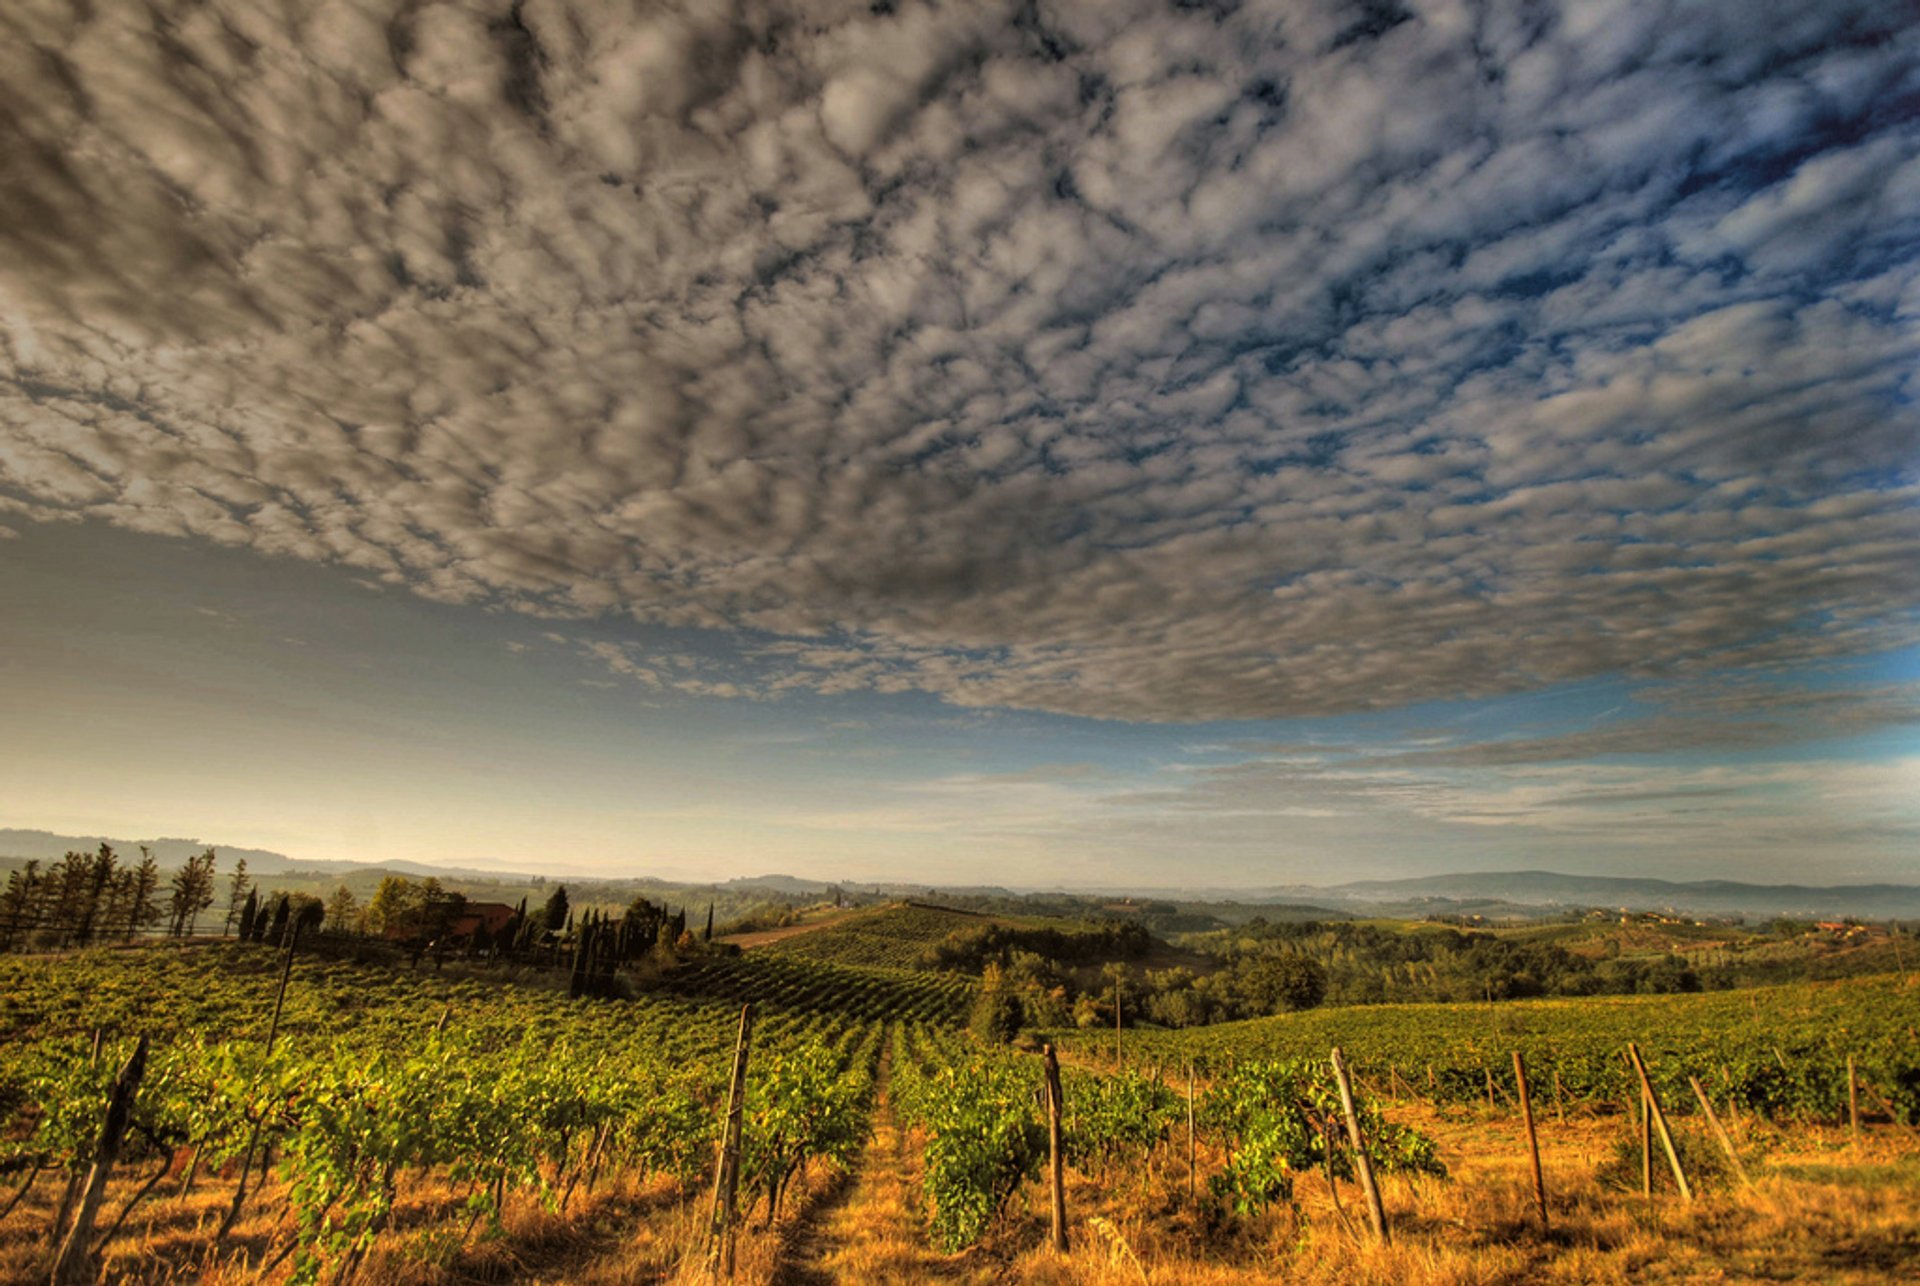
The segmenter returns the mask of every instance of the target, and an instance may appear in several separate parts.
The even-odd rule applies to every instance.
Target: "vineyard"
[[[1491,1080],[1496,1097],[1514,1095],[1512,1052],[1545,1071],[1566,1102],[1589,1106],[1627,1102],[1636,1092],[1621,1052],[1632,1041],[1644,1049],[1657,1090],[1683,1105],[1693,1097],[1686,1076],[1699,1076],[1736,1109],[1782,1118],[1837,1120],[1847,1105],[1847,1062],[1910,1122],[1920,1122],[1920,997],[1900,975],[1707,994],[1468,1004],[1391,1005],[1330,1009],[1182,1031],[1127,1032],[1126,1050],[1134,1057],[1175,1065],[1191,1059],[1203,1071],[1252,1058],[1305,1058],[1340,1045],[1379,1082],[1404,1083],[1408,1093],[1438,1104],[1483,1100]],[[1112,1056],[1112,1034],[1064,1036],[1065,1045],[1090,1057]]]
[[[663,982],[665,992],[686,998],[737,1004],[750,1000],[779,1009],[832,1012],[865,1021],[908,1021],[957,1023],[963,1020],[974,987],[970,980],[956,975],[811,961],[773,953],[771,948],[740,956],[697,959],[682,964]]]
[[[910,969],[919,965],[926,949],[953,932],[983,923],[981,915],[908,903],[857,914],[821,930],[771,943],[760,953],[826,963]]]
[[[868,915],[743,956],[694,957],[631,999],[582,999],[469,971],[391,970],[228,943],[0,960],[0,1280],[69,1279],[249,1281],[706,1281],[737,1240],[736,1279],[766,1281],[1594,1280],[1647,1274],[1894,1281],[1920,1263],[1919,995],[1902,976],[1699,996],[1331,1010],[1181,1032],[1134,1029],[1113,1030],[1041,1034],[1062,1052],[1055,1098],[1037,1045],[984,1047],[963,1030],[972,982],[895,963],[945,930],[927,907]],[[1638,1044],[1692,1201],[1673,1191],[1623,1049]],[[735,1201],[716,1238],[715,1158],[731,1156]],[[117,1089],[128,1077],[117,1154],[100,1167]],[[746,1050],[735,1050],[746,1001],[755,1012]],[[1527,1169],[1530,1145],[1545,1163],[1538,1196]],[[1525,1117],[1514,1054],[1534,1081]],[[1719,1114],[1709,1132],[1689,1075]],[[900,920],[893,956],[882,953],[890,917]],[[736,1054],[744,1073],[728,1127]],[[828,959],[796,950],[823,938]]]

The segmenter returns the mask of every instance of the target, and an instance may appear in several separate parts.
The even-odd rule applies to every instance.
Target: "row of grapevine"
[[[1885,977],[1704,995],[1509,1002],[1498,1005],[1398,1005],[1329,1010],[1189,1030],[1128,1032],[1127,1057],[1171,1067],[1192,1062],[1204,1074],[1253,1058],[1300,1059],[1336,1045],[1346,1048],[1377,1089],[1406,1091],[1439,1103],[1485,1101],[1489,1088],[1510,1102],[1514,1094],[1511,1054],[1520,1050],[1543,1086],[1570,1106],[1623,1104],[1637,1097],[1637,1084],[1622,1052],[1630,1040],[1641,1045],[1658,1092],[1683,1109],[1693,1099],[1687,1077],[1698,1076],[1718,1100],[1740,1110],[1777,1118],[1839,1120],[1848,1103],[1847,1062],[1851,1056],[1861,1080],[1906,1122],[1920,1122],[1920,995],[1901,978]],[[1111,1035],[1068,1033],[1062,1043],[1093,1058],[1111,1054]]]
[[[826,1010],[870,1021],[956,1023],[962,1020],[974,991],[974,982],[959,976],[897,969],[845,965],[756,954],[696,959],[681,966],[671,974],[664,985],[673,994],[707,1000],[747,1001],[790,1010]]]
[[[336,1020],[330,1039],[312,1039],[297,1021],[269,1054],[255,1036],[232,1037],[213,1023],[200,1031],[131,1017],[100,1037],[51,1034],[41,1007],[30,1039],[7,1041],[0,1054],[0,1173],[72,1183],[94,1148],[119,1054],[138,1031],[155,1040],[129,1116],[127,1164],[165,1174],[188,1152],[198,1173],[245,1172],[256,1149],[271,1150],[293,1220],[272,1261],[292,1260],[295,1281],[314,1280],[326,1264],[345,1277],[388,1226],[402,1179],[438,1175],[467,1192],[468,1227],[498,1218],[504,1202],[517,1193],[554,1207],[605,1170],[695,1180],[714,1158],[731,1015],[727,1008],[683,1002],[585,1005],[503,992],[454,1023],[448,1011],[359,1013]],[[795,1175],[814,1159],[842,1165],[864,1139],[880,1026],[815,1010],[771,1014],[765,1023],[748,1102],[742,1177],[772,1212]],[[228,1010],[261,1007],[265,996],[243,978],[225,980]],[[113,961],[80,961],[71,966],[112,978]]]
[[[925,1135],[925,1185],[932,1235],[949,1251],[977,1241],[1023,1182],[1037,1173],[1048,1153],[1039,1060],[1002,1049],[984,1049],[953,1033],[915,1032],[899,1039],[893,1099],[904,1120]],[[1219,1210],[1252,1215],[1291,1198],[1294,1175],[1319,1169],[1340,1180],[1354,1177],[1354,1160],[1328,1062],[1253,1060],[1222,1071],[1193,1104],[1195,1129],[1224,1161],[1208,1179],[1209,1196]],[[1064,1163],[1100,1179],[1145,1169],[1186,1118],[1188,1103],[1173,1087],[1137,1068],[1104,1073],[1069,1067],[1063,1076],[1062,1140]],[[1386,1119],[1372,1102],[1360,1102],[1357,1122],[1374,1171],[1445,1175],[1430,1138]]]

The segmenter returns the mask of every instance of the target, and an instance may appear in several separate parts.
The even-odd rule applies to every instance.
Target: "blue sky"
[[[0,707],[0,824],[125,834],[185,833],[301,854],[709,877],[760,872],[1019,884],[1248,886],[1513,867],[1826,882],[1914,878],[1919,790],[1920,25],[1889,4],[688,5],[326,2],[296,20],[245,0],[217,0],[154,32],[148,12],[8,13],[0,28],[39,57],[6,73],[21,136],[0,172]]]

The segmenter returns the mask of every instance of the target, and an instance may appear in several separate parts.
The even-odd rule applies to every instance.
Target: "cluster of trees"
[[[675,911],[637,895],[619,915],[596,908],[575,911],[565,885],[554,885],[544,904],[530,908],[525,898],[497,929],[482,915],[465,920],[471,904],[462,893],[445,888],[436,877],[415,881],[403,876],[386,876],[363,911],[344,887],[333,896],[348,901],[340,908],[330,901],[325,919],[338,929],[368,933],[432,951],[437,958],[452,949],[470,956],[570,967],[572,994],[607,994],[618,967],[642,959],[662,945],[683,947],[692,943],[685,907]],[[704,934],[711,939],[714,914],[709,906]]]
[[[162,929],[175,937],[193,934],[200,916],[214,901],[216,853],[210,848],[171,873],[163,873],[149,850],[142,846],[140,862],[127,864],[111,846],[103,843],[95,853],[70,852],[48,867],[36,859],[9,873],[4,892],[0,894],[0,950],[54,949],[130,939]]]
[[[1295,952],[1278,949],[1244,954],[1211,973],[1199,973],[1183,967],[1145,972],[1136,1003],[1147,1019],[1165,1026],[1183,1027],[1267,1016],[1317,1007],[1328,996],[1328,973],[1317,961]]]
[[[1421,1001],[1496,1000],[1527,997],[1680,992],[1701,990],[1702,978],[1679,957],[1597,958],[1580,955],[1557,945],[1446,927],[1429,927],[1410,932],[1358,922],[1268,922],[1258,919],[1225,934],[1197,940],[1194,944],[1222,957],[1230,966],[1283,949],[1311,959],[1326,972],[1328,1001],[1339,1004]]]
[[[923,954],[922,967],[980,973],[990,963],[1008,967],[1017,953],[1037,956],[1053,962],[1073,964],[1142,956],[1154,945],[1151,931],[1135,920],[1091,922],[1071,930],[992,923],[956,930]]]
[[[982,973],[982,985],[970,1022],[976,1034],[987,1040],[1004,1040],[1021,1027],[1107,1027],[1148,1022],[1164,1026],[1182,1027],[1279,1014],[1316,1007],[1325,997],[1328,977],[1318,963],[1296,953],[1278,950],[1245,956],[1207,974],[1183,968],[1139,971],[1122,961],[1109,961],[1092,977],[1038,953],[1015,951],[1003,962],[990,962]]]
[[[318,899],[304,894],[281,893],[263,907],[256,890],[249,890],[245,900],[233,914],[239,940],[256,942],[277,947],[288,943],[290,934],[307,935],[318,929],[327,918],[326,909]]]

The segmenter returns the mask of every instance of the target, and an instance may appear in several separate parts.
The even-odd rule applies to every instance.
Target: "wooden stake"
[[[248,1182],[260,1133],[261,1122],[255,1121],[250,1128],[247,1144],[242,1156],[242,1166],[232,1200],[215,1236],[216,1246],[223,1241],[239,1215],[248,1193]],[[289,923],[285,958],[264,1047],[264,1055],[270,1057],[276,1039],[300,930],[300,920],[296,918]],[[265,1168],[264,1149],[261,1168]]]
[[[1565,1125],[1565,1118],[1561,1077],[1556,1068],[1553,1074],[1554,1102],[1557,1122]]]
[[[1729,1136],[1721,1124],[1699,1080],[1691,1074],[1688,1079],[1713,1133],[1743,1186],[1751,1187],[1752,1183]]]
[[[1196,1149],[1194,1078],[1193,1062],[1189,1060],[1187,1066],[1187,1087],[1186,1110],[1187,1136],[1187,1157],[1188,1163],[1187,1184],[1189,1200],[1192,1201],[1195,1191]]]
[[[1846,1060],[1848,1091],[1848,1104],[1850,1135],[1852,1143],[1857,1146],[1860,1132],[1859,1124],[1858,1082],[1854,1058],[1850,1053]]]
[[[1649,1110],[1646,1094],[1643,1090],[1638,1100],[1642,1171],[1642,1195],[1651,1200],[1653,1177],[1653,1155],[1652,1116]]]
[[[1861,1080],[1860,1085],[1868,1091],[1887,1113],[1891,1122],[1917,1141],[1920,1141],[1920,1132],[1916,1132],[1912,1126],[1901,1120],[1891,1101],[1870,1083]]]
[[[1521,1051],[1515,1050],[1512,1054],[1517,1093],[1528,1140],[1537,1207],[1543,1234],[1550,1230],[1546,1194],[1528,1085]]]
[[[1683,1200],[1692,1202],[1693,1194],[1683,1169],[1671,1132],[1636,1045],[1629,1042],[1628,1052],[1646,1097],[1646,1107],[1658,1131],[1675,1179]]]
[[[1062,1132],[1063,1095],[1057,1059],[1053,1045],[1049,1043],[1043,1046],[1048,1123],[1051,1244],[1056,1252],[1063,1253],[1068,1249],[1064,1186]]]
[[[749,1059],[753,1006],[749,1001],[742,1009],[730,1082],[727,1113],[716,1171],[715,1187],[710,1225],[712,1238],[716,1239],[720,1273],[730,1279],[735,1268],[735,1208],[744,1106],[745,1083]]]
[[[1494,1081],[1490,1069],[1482,1068],[1485,1076],[1486,1096],[1490,1112],[1497,1112],[1498,1109]]]
[[[265,1045],[265,1053],[270,1056],[277,1034],[300,929],[300,921],[296,918],[290,925],[285,960]]]
[[[90,1250],[94,1225],[110,1173],[118,1157],[128,1123],[132,1102],[144,1072],[149,1046],[148,1037],[142,1035],[129,1058],[117,1074],[73,1223],[58,1251],[50,1276],[54,1286],[92,1282],[96,1275]]]
[[[1383,1244],[1391,1242],[1383,1206],[1363,1140],[1354,1106],[1350,1082],[1339,1047],[1332,1049],[1331,1062],[1339,1091],[1344,1115],[1360,1181],[1368,1202],[1370,1220],[1376,1235]]]

